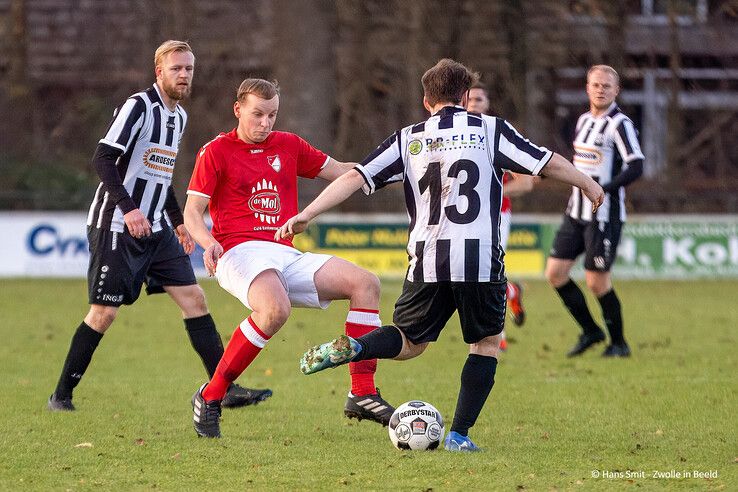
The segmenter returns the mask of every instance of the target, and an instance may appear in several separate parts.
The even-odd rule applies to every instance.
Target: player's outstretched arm
[[[342,175],[333,181],[301,212],[284,223],[275,233],[275,240],[278,240],[291,237],[304,231],[312,220],[319,215],[344,201],[356,191],[362,187],[365,183],[364,179],[358,171],[352,171]]]
[[[188,195],[184,213],[185,226],[191,235],[199,245],[205,249],[203,256],[205,268],[210,276],[214,275],[218,260],[223,253],[223,248],[212,235],[207,227],[204,220],[203,215],[208,204],[210,198],[196,195]]]
[[[504,183],[503,188],[503,195],[510,197],[519,197],[533,190],[536,181],[541,179],[537,177],[514,173],[511,173],[512,179]]]
[[[593,203],[593,213],[601,205],[604,199],[604,192],[601,186],[590,177],[577,170],[573,164],[562,156],[555,152],[551,159],[542,170],[540,173],[546,176],[580,188],[585,195]]]
[[[334,159],[330,158],[327,164],[321,170],[317,177],[329,181],[333,181],[342,175],[352,170],[357,164],[353,162],[341,162]]]

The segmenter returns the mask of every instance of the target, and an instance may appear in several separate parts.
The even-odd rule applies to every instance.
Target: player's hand
[[[209,276],[214,276],[216,271],[217,264],[219,259],[223,253],[223,247],[218,243],[216,242],[207,248],[203,254],[204,265]]]
[[[603,202],[605,195],[604,191],[600,185],[593,181],[593,185],[588,187],[582,190],[587,198],[592,202],[592,213],[594,214]]]
[[[296,235],[305,231],[309,225],[309,221],[304,217],[302,212],[291,218],[280,227],[275,233],[274,240],[278,241],[282,239],[290,239]]]
[[[135,238],[140,238],[151,235],[151,225],[149,221],[138,208],[136,208],[125,214],[124,219],[126,225],[131,236]]]
[[[179,242],[183,247],[184,250],[187,255],[191,254],[194,251],[195,247],[194,241],[186,228],[184,224],[181,224],[175,228],[175,233]]]

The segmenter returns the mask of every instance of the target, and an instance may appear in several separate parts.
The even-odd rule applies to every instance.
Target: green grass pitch
[[[60,414],[46,411],[46,401],[54,386],[72,334],[86,312],[86,286],[82,280],[3,280],[0,284],[0,328],[3,392],[0,458],[0,490],[190,490],[201,487],[216,490],[655,490],[738,490],[738,319],[738,281],[666,282],[619,281],[615,284],[624,307],[626,334],[635,355],[630,360],[602,360],[603,345],[574,360],[563,357],[578,335],[576,327],[552,290],[542,281],[527,281],[525,299],[529,319],[523,328],[508,326],[510,350],[501,356],[495,388],[471,436],[486,452],[470,455],[435,452],[401,452],[392,447],[384,427],[343,418],[342,410],[349,377],[343,368],[305,377],[298,371],[298,358],[307,347],[342,333],[347,303],[337,302],[326,311],[298,309],[239,381],[246,385],[273,388],[274,396],[259,406],[223,411],[222,440],[197,439],[191,425],[190,396],[205,379],[201,363],[191,348],[175,305],[165,296],[148,297],[123,310],[103,341],[75,394],[76,413]],[[385,398],[394,403],[423,398],[439,408],[450,426],[466,351],[455,316],[439,341],[421,357],[408,362],[381,361],[377,381]],[[210,280],[203,283],[219,330],[226,339],[246,314],[244,307]],[[383,282],[382,318],[388,322],[401,284]],[[587,299],[600,320],[595,299]]]

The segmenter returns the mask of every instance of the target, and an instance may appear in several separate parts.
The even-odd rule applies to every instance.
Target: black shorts
[[[141,239],[133,238],[127,231],[120,233],[89,226],[87,232],[90,251],[90,260],[88,272],[89,303],[110,306],[130,305],[134,303],[139,296],[143,283],[147,285],[146,294],[164,293],[164,286],[183,286],[196,284],[196,280],[189,257],[185,253],[171,228],[166,226],[161,230]]]
[[[605,272],[609,271],[616,258],[617,247],[621,236],[622,222],[579,221],[565,214],[563,222],[556,235],[550,253],[551,257],[560,259],[575,260],[581,253],[586,252],[584,266],[586,270]]]
[[[402,293],[396,303],[393,319],[394,323],[412,343],[418,344],[437,340],[442,330],[454,312],[458,310],[463,337],[466,343],[476,343],[487,337],[501,334],[504,325],[506,305],[506,283],[490,282],[456,282],[416,283],[405,280]]]

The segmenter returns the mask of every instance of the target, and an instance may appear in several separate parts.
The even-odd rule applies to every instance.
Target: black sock
[[[224,352],[223,344],[210,313],[200,317],[184,319],[184,324],[193,347],[200,357],[210,378],[214,375],[219,362]]]
[[[475,423],[483,407],[494,384],[494,380],[497,364],[497,358],[475,354],[469,354],[461,374],[461,385],[451,430],[464,436],[468,436],[468,431]]]
[[[611,290],[598,299],[601,306],[605,323],[609,332],[612,344],[621,345],[625,343],[623,335],[623,327],[620,301],[613,288]]]
[[[582,328],[585,334],[595,333],[602,330],[594,320],[587,306],[585,298],[582,292],[574,281],[570,279],[567,283],[556,289],[564,304]]]
[[[392,325],[386,325],[378,328],[356,339],[361,344],[362,348],[361,352],[351,361],[354,362],[375,359],[391,359],[395,357],[402,351],[403,345],[403,338],[398,328]]]
[[[77,329],[72,338],[70,346],[55,392],[56,396],[62,398],[71,398],[74,389],[81,379],[89,365],[93,354],[103,336],[104,335],[94,330],[83,321]]]

